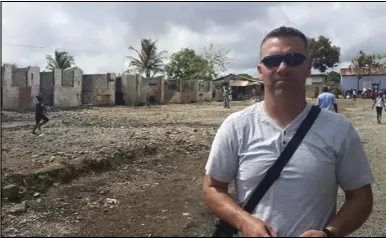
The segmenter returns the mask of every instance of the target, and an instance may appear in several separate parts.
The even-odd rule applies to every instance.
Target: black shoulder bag
[[[268,171],[264,178],[254,191],[244,208],[248,213],[252,213],[252,212],[263,197],[272,185],[280,176],[281,172],[294,153],[313,124],[319,114],[321,110],[318,106],[312,106],[312,107],[306,118],[305,118],[295,134],[276,161]],[[239,231],[224,220],[220,220],[216,226],[215,232],[213,233],[213,237],[232,237]]]

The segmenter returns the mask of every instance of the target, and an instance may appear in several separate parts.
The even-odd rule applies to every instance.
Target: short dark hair
[[[281,26],[281,27],[275,29],[268,33],[264,38],[260,46],[260,59],[262,55],[262,47],[265,42],[270,38],[277,37],[299,37],[303,42],[308,52],[308,41],[306,36],[300,31],[292,27]]]
[[[328,86],[324,86],[323,85],[322,92],[329,92],[329,90]]]

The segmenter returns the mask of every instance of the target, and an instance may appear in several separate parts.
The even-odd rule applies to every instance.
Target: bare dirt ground
[[[57,110],[49,113],[50,121],[43,131],[44,135],[38,137],[30,134],[34,119],[33,113],[4,112],[2,128],[2,186],[16,184],[19,188],[19,201],[2,200],[2,236],[207,236],[211,234],[215,219],[207,209],[202,198],[202,183],[205,164],[212,140],[218,127],[224,118],[233,112],[244,108],[253,102],[238,103],[230,109],[222,108],[218,102],[204,104],[172,105],[133,108],[127,107],[97,108],[82,108],[74,110]],[[369,100],[339,100],[339,105],[342,113],[352,120],[363,138],[365,148],[370,159],[376,181],[373,187],[375,198],[374,212],[368,222],[354,235],[361,236],[386,236],[386,183],[384,177],[386,173],[386,117],[383,124],[378,125]],[[15,214],[12,207],[24,200],[28,207]],[[344,197],[340,194],[339,205]]]

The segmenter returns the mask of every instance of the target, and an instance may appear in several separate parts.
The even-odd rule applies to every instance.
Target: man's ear
[[[258,77],[261,81],[263,76],[262,73],[262,65],[260,64],[257,65]]]

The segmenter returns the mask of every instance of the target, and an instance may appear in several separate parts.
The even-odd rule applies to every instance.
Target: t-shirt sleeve
[[[317,99],[317,104],[315,105],[320,106],[321,106],[320,99],[321,101],[320,96],[318,96]]]
[[[233,125],[232,121],[226,119],[221,125],[218,130],[214,138],[206,166],[206,174],[214,179],[224,183],[228,183],[232,181],[237,172],[238,164],[238,147],[236,131]]]
[[[350,121],[347,133],[345,135],[343,142],[341,146],[340,154],[338,162],[337,171],[337,180],[339,185],[344,191],[353,190],[360,188],[373,182],[373,174],[360,137],[358,133]]]

